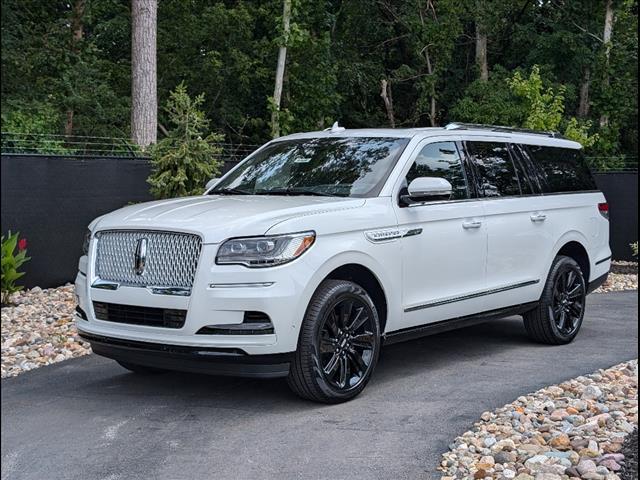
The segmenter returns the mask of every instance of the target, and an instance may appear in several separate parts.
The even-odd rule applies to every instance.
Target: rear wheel
[[[122,367],[134,373],[144,375],[153,375],[165,373],[168,371],[166,370],[140,365],[127,362],[117,361]]]
[[[578,264],[573,258],[558,255],[553,264],[549,275],[538,307],[524,314],[524,321],[525,327],[530,337],[539,342],[554,345],[565,344],[571,342],[577,334],[582,324],[585,310],[586,290],[586,282]]]
[[[303,321],[296,353],[289,373],[288,384],[295,393],[304,398],[325,403],[337,403],[347,401],[359,394],[367,384],[378,360],[380,345],[379,319],[374,303],[363,288],[352,282],[340,280],[326,280],[320,286],[312,298]]]

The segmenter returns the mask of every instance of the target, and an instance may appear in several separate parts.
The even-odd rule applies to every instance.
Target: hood
[[[258,235],[264,234],[277,223],[296,217],[360,207],[365,203],[364,199],[356,198],[297,196],[225,195],[204,195],[151,202],[127,206],[99,218],[95,224],[94,231],[113,229],[145,229],[181,231],[201,234],[205,243],[218,243],[232,237]]]

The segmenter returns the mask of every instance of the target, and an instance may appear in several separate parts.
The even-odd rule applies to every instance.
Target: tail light
[[[609,207],[608,203],[604,202],[605,203],[599,203],[598,205],[598,209],[600,213],[604,218],[609,219]]]

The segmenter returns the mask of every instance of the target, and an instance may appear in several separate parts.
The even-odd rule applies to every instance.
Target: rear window
[[[539,169],[542,177],[542,186],[545,193],[554,193],[598,190],[581,150],[555,147],[529,145],[524,148],[529,151],[532,159]]]
[[[480,142],[472,141],[466,143],[467,151],[474,165],[477,174],[480,192],[481,196],[488,197],[516,196],[521,194],[520,182],[516,171],[516,167],[505,143],[489,142]]]

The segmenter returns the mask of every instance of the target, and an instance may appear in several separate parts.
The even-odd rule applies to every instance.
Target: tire
[[[287,380],[290,387],[300,397],[317,402],[333,404],[347,401],[358,395],[366,386],[378,361],[380,349],[380,333],[379,318],[375,305],[366,291],[356,283],[342,280],[325,280],[314,293],[303,320],[297,347]]]
[[[155,375],[169,372],[167,370],[135,364],[127,362],[117,361],[119,365],[133,373],[141,375]]]
[[[582,270],[575,260],[566,256],[557,256],[553,263],[544,288],[539,304],[536,308],[524,314],[524,325],[529,336],[537,342],[552,345],[569,344],[577,335],[583,322],[587,287]]]

